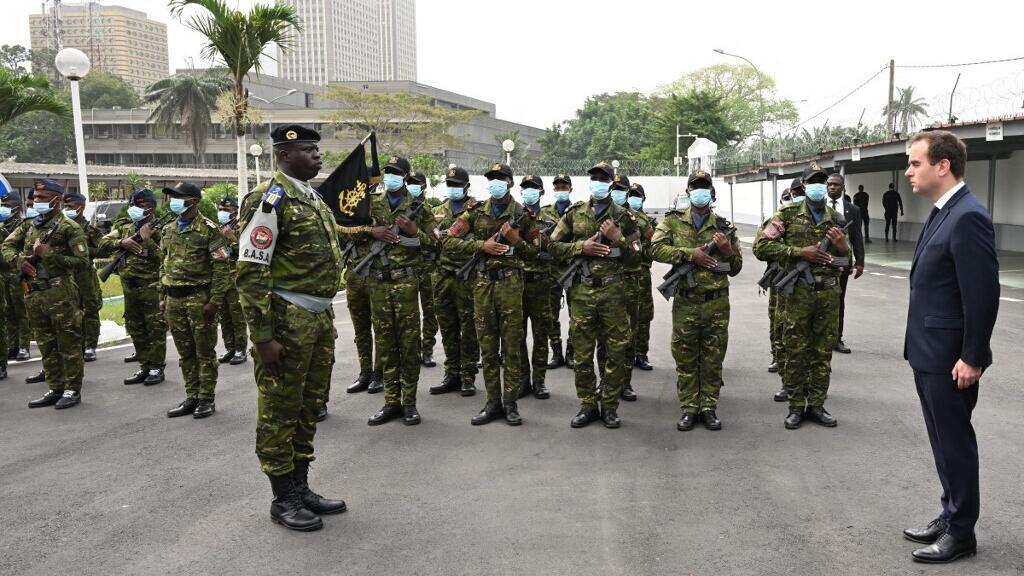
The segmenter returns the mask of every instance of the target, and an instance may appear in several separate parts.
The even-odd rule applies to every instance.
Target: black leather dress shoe
[[[446,372],[438,385],[429,387],[429,393],[432,395],[437,395],[461,390],[461,385],[458,376],[450,374]]]
[[[796,408],[791,408],[789,413],[785,419],[784,424],[786,429],[794,430],[800,427],[804,419],[804,410]]]
[[[546,399],[550,397],[550,393],[545,383],[543,382],[535,382],[533,388],[533,394],[535,398],[540,399]]]
[[[172,409],[167,412],[167,416],[170,418],[174,418],[193,414],[197,407],[199,401],[196,399],[189,398],[184,401],[176,408]]]
[[[123,360],[125,363],[129,363],[138,362],[139,360],[137,356],[137,352],[131,352],[133,353],[128,356],[124,357]]]
[[[227,363],[232,359],[234,355],[234,351],[228,349],[224,354],[218,357],[218,362],[222,364]]]
[[[230,365],[239,365],[245,363],[247,360],[247,354],[243,351],[235,351],[232,357],[229,362]]]
[[[427,367],[435,367],[436,363],[433,359],[432,352],[423,352],[421,359],[422,366]]]
[[[460,392],[460,395],[464,397],[474,396],[478,390],[475,386],[475,379],[476,378],[462,381]]]
[[[602,411],[601,418],[605,427],[613,429],[621,427],[621,420],[617,415],[617,410],[614,408],[608,408]]]
[[[706,410],[701,413],[701,419],[705,428],[714,431],[721,430],[722,424],[720,420],[717,416],[715,410]]]
[[[143,383],[146,386],[151,386],[159,384],[165,381],[165,377],[164,368],[157,368],[155,369],[150,369]]]
[[[65,390],[60,398],[56,403],[54,407],[58,410],[65,409],[75,406],[81,403],[81,396],[80,392],[72,390]]]
[[[371,374],[371,381],[367,389],[367,393],[373,394],[382,392],[384,388],[383,381],[383,370],[374,370]]]
[[[83,352],[83,362],[94,362],[97,358],[96,351],[92,348],[86,348]]]
[[[626,382],[628,383],[624,383],[620,397],[622,400],[632,402],[637,400],[638,396],[634,390],[631,383]]]
[[[26,383],[40,383],[46,381],[46,377],[45,370],[41,370],[36,374],[25,378]]]
[[[773,400],[776,402],[788,402],[789,399],[787,390],[783,387],[773,395]]]
[[[505,418],[508,425],[515,426],[520,426],[524,421],[518,411],[517,402],[511,402],[504,405]]]
[[[835,345],[834,350],[837,352],[845,354],[849,354],[852,352],[850,348],[846,346],[842,339],[839,339]]]
[[[373,426],[384,424],[392,420],[403,416],[403,408],[399,405],[385,404],[379,411],[369,418],[368,425]]]
[[[200,399],[193,413],[193,417],[196,419],[200,419],[208,417],[215,413],[216,407],[213,400]]]
[[[677,423],[677,430],[682,431],[688,431],[692,430],[695,426],[697,421],[697,415],[690,413],[684,413],[680,419]]]
[[[653,370],[653,366],[649,362],[647,355],[638,355],[635,359],[635,366],[640,369],[645,371],[649,371]]]
[[[596,406],[582,404],[578,412],[571,421],[571,428],[581,428],[600,418],[600,414]]]
[[[817,406],[810,406],[807,410],[805,415],[806,419],[817,422],[819,424],[826,427],[836,427],[838,423],[837,419],[830,415],[823,407]]]
[[[372,370],[361,370],[359,374],[352,384],[347,387],[346,392],[350,394],[366,391],[370,384],[372,377]]]
[[[500,403],[496,401],[488,401],[480,412],[470,420],[473,426],[483,425],[500,418],[504,417],[504,411]]]
[[[975,556],[977,549],[976,540],[973,536],[967,539],[957,539],[948,533],[944,533],[933,543],[927,546],[913,551],[912,556],[914,561],[923,563],[938,564],[950,563],[961,558]]]
[[[412,405],[413,406],[403,406],[403,424],[408,425],[417,425],[421,423],[421,417],[416,406]]]
[[[943,517],[939,517],[931,521],[925,528],[909,528],[903,531],[904,538],[911,541],[924,544],[931,544],[937,541],[940,536],[945,533],[948,527],[948,523]]]
[[[771,363],[769,364],[768,368],[768,372],[771,373],[777,373],[779,370],[778,362],[777,361],[773,359]]]
[[[28,407],[31,408],[45,407],[54,405],[62,398],[63,390],[48,390],[44,395],[28,403]]]
[[[327,419],[328,413],[328,409],[326,403],[319,408],[316,419],[317,422],[321,422]]]
[[[131,385],[143,383],[148,375],[148,370],[137,370],[133,375],[129,377],[124,379],[123,383],[126,385]]]

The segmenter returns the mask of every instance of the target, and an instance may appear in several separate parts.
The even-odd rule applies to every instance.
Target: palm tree
[[[232,81],[224,75],[187,73],[175,75],[157,82],[150,86],[142,99],[147,103],[157,103],[148,119],[159,125],[168,127],[179,124],[188,136],[198,163],[202,165],[208,137],[212,123],[211,117],[219,95],[231,89],[233,85]]]
[[[201,7],[208,13],[192,15],[185,25],[206,37],[206,42],[202,53],[205,58],[223,60],[234,83],[234,100],[239,196],[243,196],[248,192],[245,138],[245,119],[248,106],[248,91],[242,83],[251,70],[258,76],[262,70],[260,59],[271,45],[275,44],[283,50],[289,49],[294,41],[293,32],[301,32],[302,25],[296,9],[283,3],[270,6],[256,4],[246,13],[228,7],[225,0],[169,0],[169,6],[172,14],[180,19],[187,6]]]
[[[919,118],[927,116],[928,103],[922,98],[914,98],[914,85],[903,88],[898,88],[898,98],[892,101],[889,106],[883,107],[883,116],[893,122],[892,129],[906,135],[915,130],[920,124]]]
[[[0,67],[0,128],[15,118],[24,114],[35,111],[48,112],[59,115],[65,115],[71,112],[70,103],[56,94],[52,89],[49,81],[44,76],[32,74],[16,75],[5,67]]]

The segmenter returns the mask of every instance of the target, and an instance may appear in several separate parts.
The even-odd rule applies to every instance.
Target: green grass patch
[[[123,317],[124,311],[124,301],[119,301],[117,302],[109,302],[104,304],[99,313],[100,320],[110,320],[115,322],[119,325],[123,325],[124,321]]]
[[[119,276],[115,275],[111,275],[106,282],[101,282],[102,296],[105,298],[123,295],[123,290]]]

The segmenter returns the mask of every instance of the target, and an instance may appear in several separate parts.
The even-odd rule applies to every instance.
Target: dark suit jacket
[[[844,223],[853,222],[848,231],[848,235],[853,256],[851,260],[852,265],[857,266],[864,266],[865,254],[861,213],[858,207],[848,200],[843,203],[844,213],[843,215]]]
[[[965,184],[946,204],[923,230],[916,247],[910,275],[910,292],[904,356],[915,371],[938,374],[949,373],[960,358],[974,367],[988,367],[992,362],[990,340],[998,310],[1000,289],[992,220],[988,212],[977,200]]]

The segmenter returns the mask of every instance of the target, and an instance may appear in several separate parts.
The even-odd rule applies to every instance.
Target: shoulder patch
[[[448,236],[460,237],[464,234],[469,231],[470,227],[464,218],[461,217],[456,219],[448,229]]]
[[[778,218],[773,218],[764,228],[762,233],[766,237],[772,240],[778,239],[785,231],[785,227],[782,221]]]
[[[262,202],[266,203],[276,208],[285,194],[285,188],[275,181],[262,196]]]
[[[483,205],[483,203],[475,199],[471,198],[466,202],[465,209],[470,210],[475,209]]]

